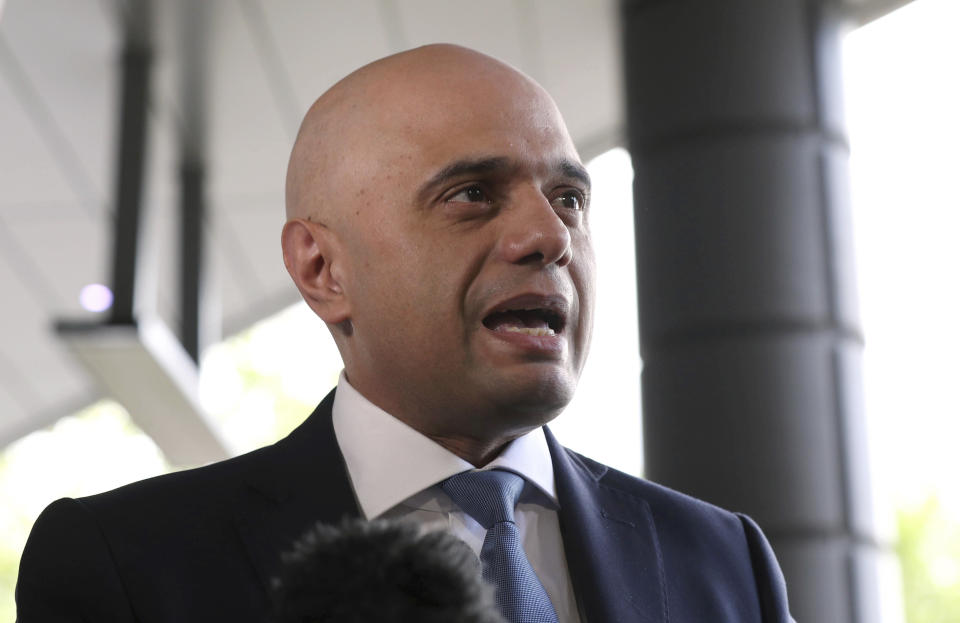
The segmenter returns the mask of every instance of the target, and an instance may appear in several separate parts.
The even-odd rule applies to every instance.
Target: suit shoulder
[[[682,577],[686,593],[698,591],[705,595],[714,594],[722,583],[730,587],[729,594],[741,594],[744,614],[739,620],[752,620],[746,617],[758,605],[764,621],[790,622],[785,583],[772,549],[757,524],[744,514],[730,511],[662,485],[626,474],[568,450],[569,454],[595,477],[599,485],[643,501],[650,512],[657,540],[662,552],[666,576],[676,585]],[[682,600],[673,600],[670,608],[681,613],[687,606]]]
[[[710,528],[727,532],[732,531],[742,538],[744,530],[743,522],[738,514],[692,496],[651,481],[628,474],[567,449],[568,453],[595,475],[600,486],[611,488],[641,499],[649,506],[655,518],[660,518],[662,523],[669,522],[672,527],[679,529],[685,526],[700,531]]]
[[[162,475],[128,484],[116,489],[80,499],[99,513],[107,513],[119,508],[136,511],[136,507],[155,509],[171,506],[181,507],[221,505],[247,484],[270,495],[281,495],[284,484],[301,473],[314,462],[318,453],[331,452],[331,442],[335,446],[329,415],[333,395],[332,391],[309,417],[287,436],[275,443],[235,457],[203,466]]]
[[[61,499],[50,504],[36,520],[22,554],[16,590],[18,621],[101,620],[127,621],[133,619],[126,594],[117,572],[116,566],[96,518],[82,502],[70,499]]]
[[[141,508],[148,509],[155,506],[165,506],[173,502],[178,506],[197,504],[218,504],[225,496],[232,495],[248,476],[255,474],[262,465],[270,459],[274,446],[268,446],[242,455],[203,466],[156,476],[127,484],[112,490],[79,498],[82,503],[97,513],[109,513],[119,508],[125,512]]]
[[[88,616],[85,620],[128,620],[100,610],[91,610],[97,603],[126,605],[125,586],[139,559],[170,561],[178,557],[188,558],[197,555],[197,548],[226,552],[233,535],[232,527],[236,496],[244,495],[250,475],[262,470],[269,472],[276,461],[271,459],[273,445],[231,459],[201,467],[159,476],[128,484],[113,490],[77,499],[64,498],[51,503],[35,521],[22,556],[17,588],[18,608],[24,612],[39,612],[45,615],[33,620],[76,620],[52,615],[46,604],[52,604],[68,613],[98,612],[98,616]]]

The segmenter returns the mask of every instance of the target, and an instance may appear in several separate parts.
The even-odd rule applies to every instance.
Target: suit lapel
[[[585,460],[562,447],[549,431],[545,429],[553,463],[560,507],[559,518],[567,563],[583,622],[595,623],[633,622],[652,623],[667,623],[666,596],[661,555],[651,512],[646,501],[605,481],[606,467]]]
[[[280,554],[291,549],[293,543],[317,522],[337,524],[345,518],[359,516],[359,511],[333,429],[331,412],[334,394],[333,390],[318,406],[311,416],[287,437],[273,445],[259,451],[263,456],[250,462],[245,485],[239,492],[234,515],[236,528],[261,581],[269,593],[271,580],[278,575],[281,567]]]
[[[650,507],[643,499],[603,481],[606,468],[569,452],[546,429],[546,435],[552,458],[560,506],[559,519],[567,562],[583,623],[614,623],[618,622],[667,623],[663,569]],[[360,513],[333,429],[331,412],[334,395],[332,391],[318,406],[311,416],[285,439],[248,457],[245,484],[238,493],[234,515],[236,530],[265,589],[270,593],[271,581],[281,570],[280,553],[291,550],[292,543],[317,522],[335,524]]]

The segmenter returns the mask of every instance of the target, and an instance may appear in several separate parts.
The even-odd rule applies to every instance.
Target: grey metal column
[[[634,162],[646,472],[648,478],[754,517],[770,538],[786,575],[794,617],[799,621],[867,623],[878,620],[876,592],[878,551],[869,492],[861,393],[861,338],[854,280],[847,182],[848,151],[841,106],[840,50],[843,21],[827,3],[810,0],[624,0],[623,13],[629,139]]]

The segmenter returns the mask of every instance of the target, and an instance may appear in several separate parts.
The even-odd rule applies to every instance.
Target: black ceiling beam
[[[205,184],[207,155],[206,144],[207,133],[206,112],[207,78],[208,4],[202,3],[183,3],[180,7],[180,36],[179,99],[181,106],[180,147],[180,341],[194,362],[199,362],[201,351],[209,335],[206,309],[205,282],[208,267],[205,260],[205,226],[207,219]]]
[[[193,360],[199,363],[202,344],[201,322],[202,318],[204,259],[204,215],[205,211],[204,190],[204,168],[201,162],[182,162],[180,173],[181,194],[180,251],[180,339],[184,348]]]
[[[152,47],[151,38],[151,8],[149,0],[129,0],[121,12],[124,42],[121,57],[120,104],[120,122],[118,138],[112,278],[114,298],[110,319],[110,324],[131,324],[135,322],[134,307],[139,235],[143,196],[144,167],[148,138],[147,131]]]

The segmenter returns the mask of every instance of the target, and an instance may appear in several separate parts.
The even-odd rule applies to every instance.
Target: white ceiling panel
[[[208,249],[214,281],[212,285],[216,288],[216,303],[220,306],[223,317],[234,315],[248,305],[249,293],[252,287],[250,281],[243,279],[243,275],[254,270],[246,267],[248,261],[245,256],[238,256],[236,249],[239,246],[234,239],[234,234],[226,232],[224,227],[218,227]],[[223,238],[230,238],[226,242]]]
[[[28,206],[49,204],[66,205],[75,209],[80,206],[75,194],[35,124],[24,108],[14,89],[19,87],[19,82],[10,79],[9,49],[4,33],[0,31],[0,133],[5,147],[0,148],[0,210],[5,210],[10,206]],[[5,19],[0,25],[7,27]]]
[[[47,146],[53,153],[74,191],[72,200],[79,201],[94,214],[104,209],[112,160],[115,108],[114,59],[117,39],[115,26],[99,2],[68,0],[10,0],[5,8],[0,31],[24,76],[15,83],[29,100],[30,114],[35,123],[41,123]]]
[[[20,427],[29,417],[29,411],[23,407],[20,403],[9,394],[4,386],[0,385],[0,422],[0,440],[4,439],[3,433],[4,429],[13,430]],[[4,373],[7,366],[0,360],[0,374]]]
[[[583,2],[579,0],[553,0],[535,3],[539,49],[543,59],[543,74],[536,77],[554,98],[584,159],[589,159],[622,141],[622,121],[624,117],[622,68],[620,51],[619,20],[616,2]]]
[[[43,413],[67,402],[72,402],[75,396],[92,394],[96,390],[85,372],[67,352],[60,338],[55,334],[52,324],[46,324],[42,327],[33,327],[36,331],[31,330],[25,331],[26,336],[36,338],[29,350],[22,352],[15,361],[20,377],[30,386],[29,398],[32,411]],[[41,375],[36,374],[38,370],[44,371]]]
[[[209,81],[209,93],[210,197],[231,198],[263,194],[283,184],[287,159],[295,134],[295,127],[281,116],[280,102],[283,95],[274,92],[276,87],[267,77],[267,67],[242,8],[242,3],[224,0],[215,3],[211,18],[211,73]]]
[[[65,355],[62,345],[54,334],[49,308],[34,288],[27,287],[31,278],[29,271],[22,270],[22,262],[11,262],[5,254],[0,263],[0,283],[4,287],[5,298],[10,304],[4,306],[0,321],[0,394],[0,445],[33,428],[27,418],[34,418],[36,426],[49,423],[50,414],[56,410],[61,416],[64,405],[81,406],[77,401],[77,396],[89,396],[93,393],[85,374],[80,371],[71,357]]]
[[[321,93],[349,72],[376,59],[395,52],[389,34],[393,26],[387,22],[391,16],[383,10],[384,2],[372,0],[339,0],[324,2],[309,0],[297,0],[281,3],[268,1],[260,2],[272,38],[276,43],[279,58],[286,71],[284,79],[288,81],[294,96],[297,120]]]
[[[0,281],[3,285],[5,303],[0,312],[0,323],[3,327],[16,326],[18,331],[5,332],[5,338],[0,343],[0,353],[9,356],[25,352],[30,348],[30,343],[20,339],[22,329],[34,325],[46,325],[49,313],[46,302],[27,287],[22,270],[3,256],[0,260]]]
[[[55,286],[56,299],[46,301],[48,315],[52,317],[74,316],[85,313],[79,303],[78,296],[83,286],[95,282],[102,282],[107,274],[107,224],[103,219],[95,220],[80,216],[38,220],[23,220],[6,223],[10,235],[15,239],[20,250],[44,281]]]
[[[443,2],[428,0],[407,0],[397,3],[399,9],[400,29],[409,48],[432,43],[443,42],[460,44],[499,58],[531,74],[535,73],[530,52],[531,48],[525,43],[534,33],[530,31],[535,27],[528,18],[527,2],[520,0],[490,0],[483,2],[468,0],[451,0]]]
[[[221,279],[240,280],[250,286],[255,286],[261,292],[275,292],[290,280],[283,264],[280,242],[280,234],[284,221],[284,211],[278,206],[267,206],[256,210],[236,210],[228,213],[223,209],[218,210],[219,225],[222,229],[221,244],[225,243],[227,265],[222,267]],[[225,309],[225,313],[234,313],[238,311]],[[242,253],[242,260],[238,259]]]
[[[48,326],[48,313],[38,297],[26,287],[22,277],[11,263],[3,260],[0,264],[0,283],[4,284],[5,300],[16,303],[5,305],[0,316],[4,338],[0,344],[0,385],[11,397],[16,396],[19,408],[35,406],[43,387],[34,380],[41,377],[30,371],[23,361],[38,347],[37,341],[50,338],[44,333]],[[12,416],[0,410],[0,431]],[[7,327],[16,327],[8,331]]]
[[[46,326],[49,322],[52,292],[45,290],[46,286],[37,284],[37,275],[34,267],[26,263],[26,260],[18,255],[19,251],[13,251],[11,234],[0,223],[0,282],[3,288],[4,300],[11,303],[3,306],[0,315],[0,328],[4,333],[4,338],[0,343],[0,352],[7,354],[27,352],[31,343],[22,340],[22,329],[34,326]]]
[[[247,293],[235,299],[233,297],[224,299],[225,314],[235,313],[239,310],[234,305],[246,305],[249,298],[248,294],[251,290],[264,291],[267,285],[260,277],[261,270],[256,267],[256,263],[250,252],[254,243],[234,222],[234,216],[225,214],[226,210],[221,209],[215,217],[217,221],[216,236],[214,243],[219,264],[217,265],[218,277],[223,287],[228,288],[233,292],[243,292]],[[265,247],[257,253],[262,256],[273,246],[267,243],[268,232],[259,232],[257,242]],[[279,233],[277,233],[277,247],[279,247]],[[274,224],[271,223],[270,231],[274,231]],[[264,218],[266,210],[259,217]]]

